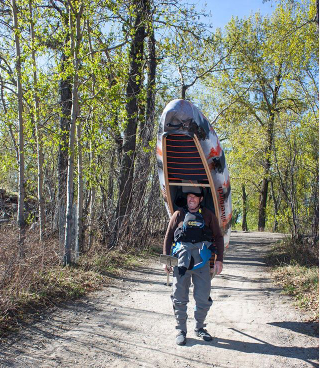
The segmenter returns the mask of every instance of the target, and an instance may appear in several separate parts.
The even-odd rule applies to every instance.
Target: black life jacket
[[[198,212],[190,212],[186,209],[184,209],[185,213],[185,217],[182,225],[177,228],[174,233],[174,242],[186,242],[197,243],[203,241],[212,241],[212,232],[205,224],[202,214],[201,207]]]

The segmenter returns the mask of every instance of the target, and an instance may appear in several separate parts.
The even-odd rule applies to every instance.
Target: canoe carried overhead
[[[195,105],[185,100],[172,100],[165,108],[161,116],[157,140],[157,152],[158,172],[162,193],[169,216],[182,207],[186,206],[186,193],[189,186],[202,187],[204,195],[203,205],[213,211],[217,216],[224,239],[225,248],[229,246],[232,213],[230,180],[224,153],[217,136],[209,122]]]

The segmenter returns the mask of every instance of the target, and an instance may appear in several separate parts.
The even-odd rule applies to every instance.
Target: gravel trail
[[[212,289],[211,296],[214,302],[207,318],[207,329],[213,336],[213,341],[205,342],[193,335],[193,298],[190,294],[189,314],[187,342],[186,346],[176,346],[173,311],[170,298],[171,288],[166,286],[166,276],[157,260],[151,260],[149,264],[129,272],[123,277],[114,279],[110,286],[77,301],[54,309],[3,342],[0,346],[0,367],[65,367],[126,367],[167,368],[242,367],[246,368],[263,367],[269,368],[292,367],[318,367],[318,338],[315,334],[315,325],[306,322],[307,316],[295,308],[289,298],[282,295],[280,291],[272,282],[263,258],[268,246],[281,238],[278,234],[232,232],[230,248],[225,257],[223,273],[212,280]]]

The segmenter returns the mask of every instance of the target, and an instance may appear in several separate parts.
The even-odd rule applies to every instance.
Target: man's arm
[[[174,241],[174,233],[178,225],[178,221],[180,216],[180,211],[176,211],[172,216],[169,222],[164,240],[163,247],[163,254],[170,255],[170,253],[173,241]]]
[[[172,216],[169,222],[164,240],[163,247],[163,254],[170,255],[172,244],[174,240],[174,233],[177,227],[179,222],[180,212],[176,211]],[[172,267],[168,267],[168,266],[164,264],[163,267],[165,271],[165,272],[170,273],[172,269]]]
[[[209,216],[208,221],[208,225],[212,232],[214,240],[214,244],[216,245],[217,249],[217,257],[215,262],[215,255],[212,256],[210,260],[210,272],[215,274],[218,275],[222,272],[223,266],[224,241],[219,224],[217,217],[209,210],[207,210],[207,216]]]

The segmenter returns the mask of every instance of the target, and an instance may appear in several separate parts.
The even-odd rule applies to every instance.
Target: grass
[[[272,273],[275,279],[276,283],[282,287],[284,293],[293,297],[297,306],[303,310],[308,312],[311,321],[319,322],[319,270],[317,249],[310,249],[306,244],[293,242],[291,239],[287,239],[282,242],[275,245],[269,253],[267,257],[267,262],[272,268]]]
[[[2,227],[0,243],[0,336],[4,336],[12,331],[20,328],[21,323],[40,313],[45,309],[66,301],[81,297],[91,291],[96,290],[109,283],[111,275],[120,275],[126,270],[137,266],[142,263],[145,255],[152,255],[154,251],[153,246],[142,250],[132,250],[124,252],[119,249],[109,250],[102,246],[95,245],[90,253],[80,258],[77,265],[62,267],[59,246],[57,239],[47,239],[43,246],[37,240],[37,235],[31,233],[27,234],[25,245],[26,253],[25,258],[21,259],[17,256],[19,253],[16,228],[8,227]]]
[[[58,266],[54,266],[41,272],[28,275],[23,281],[19,276],[14,281],[2,288],[1,293],[0,318],[0,335],[4,335],[9,332],[18,328],[22,322],[28,319],[31,315],[35,315],[45,308],[51,307],[63,301],[73,299],[82,296],[88,292],[99,288],[103,282],[102,276],[90,271],[83,271],[72,267],[62,268]]]

